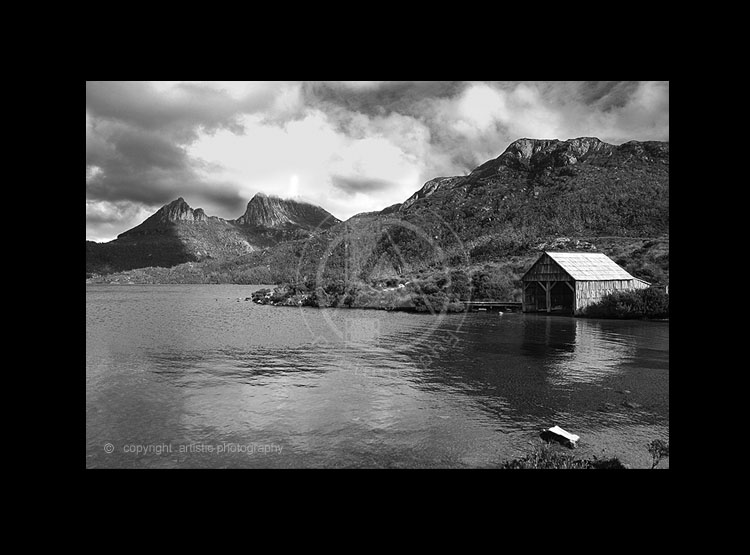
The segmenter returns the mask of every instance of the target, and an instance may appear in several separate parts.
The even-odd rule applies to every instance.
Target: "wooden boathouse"
[[[585,307],[600,300],[606,294],[619,290],[629,290],[647,288],[650,284],[631,275],[603,253],[573,252],[549,252],[545,251],[522,277],[523,291],[523,312],[552,312],[572,314],[580,314]]]

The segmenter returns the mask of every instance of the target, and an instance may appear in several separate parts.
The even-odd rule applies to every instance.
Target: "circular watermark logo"
[[[312,307],[366,308],[427,313],[424,325],[410,337],[409,344],[415,346],[424,342],[443,325],[449,312],[460,312],[454,332],[459,330],[467,314],[459,302],[470,300],[470,287],[465,287],[465,298],[459,299],[449,293],[453,285],[451,271],[468,266],[469,256],[458,234],[435,213],[430,210],[424,220],[429,222],[429,227],[394,215],[375,217],[364,216],[323,229],[319,228],[313,237],[306,241],[299,255],[296,277],[296,284],[306,286],[307,294],[313,298]],[[348,342],[352,334],[346,327],[346,319],[335,317],[331,311],[321,310],[321,314],[334,338]],[[308,320],[312,313],[304,309],[304,302],[301,307],[308,330],[318,339],[322,339]],[[419,270],[426,271],[425,280],[417,277]],[[436,276],[440,276],[437,284],[430,280]]]
[[[107,454],[111,454],[114,450],[115,449],[113,444],[109,443],[105,443],[104,446],[104,450]]]

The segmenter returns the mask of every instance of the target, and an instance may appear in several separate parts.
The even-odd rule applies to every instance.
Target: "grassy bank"
[[[548,443],[543,443],[527,456],[502,463],[499,468],[506,469],[625,469],[629,468],[616,457],[600,459],[595,456],[591,459],[577,459],[574,455],[561,451]],[[652,458],[651,470],[656,468],[663,459],[669,457],[669,444],[661,440],[654,440],[645,446]]]
[[[542,446],[532,453],[522,458],[503,463],[499,468],[506,469],[623,469],[627,468],[618,458],[600,459],[576,459],[573,455],[555,450],[546,443]]]

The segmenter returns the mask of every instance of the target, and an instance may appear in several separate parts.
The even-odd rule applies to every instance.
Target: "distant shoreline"
[[[482,312],[498,314],[521,314],[563,316],[574,318],[583,318],[593,320],[616,320],[621,321],[628,320],[669,323],[670,318],[631,318],[592,316],[555,313],[533,312],[524,312],[520,310],[507,310],[503,311],[491,310],[484,311],[476,310],[457,309],[457,303],[452,303],[451,309],[434,311],[420,309],[416,306],[377,306],[367,305],[359,306],[338,304],[334,306],[322,306],[297,302],[291,302],[291,297],[286,297],[285,301],[272,302],[264,297],[261,303],[261,297],[256,294],[266,290],[270,287],[284,287],[273,284],[242,284],[220,283],[152,283],[120,282],[116,281],[111,282],[93,281],[86,279],[86,285],[116,286],[227,286],[253,288],[262,287],[255,290],[251,296],[245,297],[235,297],[236,302],[249,302],[263,306],[286,308],[340,309],[359,310],[377,310],[387,312],[399,312],[415,314],[435,315],[448,313],[453,314],[477,313]]]

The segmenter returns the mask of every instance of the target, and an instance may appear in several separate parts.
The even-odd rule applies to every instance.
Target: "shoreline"
[[[429,314],[433,315],[447,313],[454,314],[477,313],[481,312],[505,314],[524,314],[562,316],[601,320],[628,320],[669,323],[671,318],[650,318],[646,317],[636,318],[626,318],[578,315],[537,312],[524,312],[520,310],[507,310],[501,311],[489,309],[485,310],[456,310],[456,305],[467,301],[458,301],[453,303],[453,309],[436,311],[422,310],[415,306],[378,306],[364,305],[360,306],[348,305],[322,306],[304,302],[305,298],[295,302],[285,302],[281,300],[272,303],[268,297],[257,295],[262,291],[269,291],[269,287],[280,288],[286,286],[282,284],[246,284],[224,283],[141,283],[126,281],[122,282],[118,281],[106,282],[87,279],[85,285],[97,286],[226,286],[255,288],[260,286],[262,288],[252,292],[250,297],[235,297],[236,301],[252,302],[259,305],[286,308],[300,308],[305,307],[319,309],[337,309],[378,310],[388,312],[400,312],[416,314]],[[286,301],[290,300],[297,295],[285,296]]]

